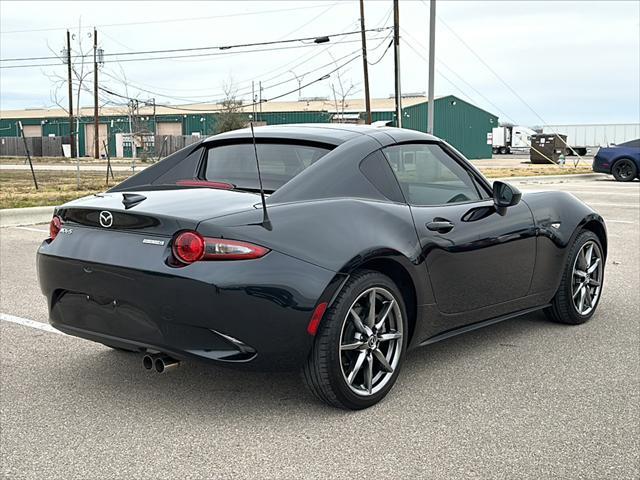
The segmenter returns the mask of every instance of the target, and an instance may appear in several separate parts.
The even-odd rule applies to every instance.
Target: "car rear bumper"
[[[287,369],[301,365],[310,350],[313,338],[305,331],[316,304],[331,299],[339,283],[334,272],[272,251],[260,260],[228,262],[202,262],[178,269],[162,264],[152,269],[144,268],[142,259],[138,265],[124,266],[110,265],[49,254],[50,244],[44,241],[37,256],[39,282],[48,302],[51,324],[65,333],[114,346],[143,351],[162,352],[180,359],[195,358],[230,364],[243,364],[262,369]]]
[[[592,166],[592,170],[597,173],[601,173],[610,174],[611,172],[611,166],[608,160],[600,157],[596,155],[593,160]]]

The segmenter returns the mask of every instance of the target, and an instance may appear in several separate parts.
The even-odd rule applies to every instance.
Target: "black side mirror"
[[[504,215],[506,212],[506,208],[517,204],[521,201],[522,193],[517,188],[504,182],[498,181],[493,182],[493,199],[496,210],[500,215]]]

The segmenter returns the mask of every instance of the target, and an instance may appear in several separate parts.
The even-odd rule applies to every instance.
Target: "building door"
[[[85,156],[94,157],[94,124],[85,124]],[[108,142],[108,129],[106,124],[99,124],[99,153],[104,156],[104,149],[103,142],[106,143]]]

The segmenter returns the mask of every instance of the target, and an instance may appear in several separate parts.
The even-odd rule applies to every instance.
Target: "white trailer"
[[[543,127],[543,133],[555,133],[567,135],[567,143],[575,148],[594,149],[624,142],[640,138],[640,123],[631,124],[592,124],[570,125],[550,125]]]
[[[502,126],[493,128],[491,136],[492,144],[492,150],[494,154],[527,153],[531,145],[531,136],[537,133],[528,127],[516,125],[517,126]]]

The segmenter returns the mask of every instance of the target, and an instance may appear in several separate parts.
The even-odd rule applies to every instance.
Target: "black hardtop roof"
[[[291,124],[260,126],[254,127],[256,138],[283,139],[293,139],[338,145],[363,135],[367,135],[384,133],[399,141],[414,140],[437,140],[437,138],[419,131],[389,127],[379,127],[368,125],[340,124],[328,123],[310,123],[308,124]],[[220,141],[251,138],[251,128],[245,128],[215,135],[207,138],[204,143]]]

